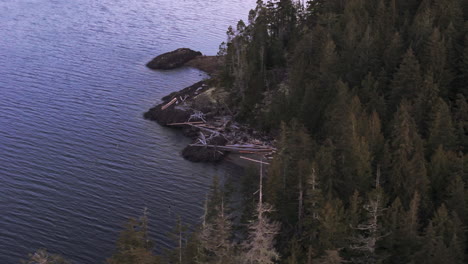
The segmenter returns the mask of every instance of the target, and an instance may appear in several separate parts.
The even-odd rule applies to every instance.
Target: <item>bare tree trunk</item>
[[[299,178],[299,195],[298,216],[299,227],[301,230],[301,224],[303,208],[303,191],[302,178],[302,174]],[[299,232],[301,231],[300,229]]]

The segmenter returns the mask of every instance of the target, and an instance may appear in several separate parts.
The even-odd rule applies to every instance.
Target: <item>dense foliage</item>
[[[241,21],[228,31],[228,41],[220,51],[227,56],[221,83],[231,94],[233,108],[238,108],[238,117],[267,130],[279,131],[278,145],[279,151],[269,171],[265,199],[277,209],[272,216],[281,223],[281,231],[276,241],[284,263],[338,263],[345,260],[360,263],[463,263],[467,260],[466,225],[467,221],[468,140],[468,2],[461,0],[319,0],[303,3],[287,0],[260,2],[250,13],[248,25]]]

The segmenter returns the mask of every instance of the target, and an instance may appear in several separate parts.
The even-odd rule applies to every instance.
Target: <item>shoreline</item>
[[[272,137],[259,132],[247,125],[236,122],[235,116],[228,107],[227,102],[229,95],[224,89],[215,85],[223,61],[223,57],[198,55],[183,62],[179,67],[187,66],[195,68],[208,74],[210,78],[201,81],[163,97],[161,102],[144,113],[144,118],[158,123],[163,126],[182,130],[183,134],[192,139],[192,143],[186,146],[181,153],[185,159],[195,162],[217,162],[226,161],[245,168],[251,165],[268,164],[276,150],[274,146],[274,141]],[[166,56],[174,56],[173,60],[180,62],[180,58],[174,55],[178,51],[183,50],[185,57],[187,52],[197,52],[186,49],[177,49],[171,52],[160,55],[154,59],[163,58],[168,63],[172,65],[172,60],[168,60]],[[165,69],[164,65],[159,69]]]

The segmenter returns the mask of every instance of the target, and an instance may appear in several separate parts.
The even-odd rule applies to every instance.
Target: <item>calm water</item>
[[[64,255],[75,263],[101,263],[111,254],[119,231],[128,217],[140,215],[144,207],[148,207],[153,238],[159,247],[167,246],[166,233],[172,228],[177,215],[181,215],[185,222],[196,223],[202,211],[202,202],[214,174],[235,174],[235,169],[226,165],[195,164],[183,160],[178,153],[188,141],[182,135],[142,119],[142,113],[156,103],[162,96],[207,77],[197,70],[183,69],[167,72],[154,72],[143,65],[154,56],[180,47],[190,47],[206,54],[215,54],[228,26],[245,16],[256,0],[78,0],[70,1],[48,0],[0,0],[0,263],[18,263],[21,258],[38,248],[45,248]]]

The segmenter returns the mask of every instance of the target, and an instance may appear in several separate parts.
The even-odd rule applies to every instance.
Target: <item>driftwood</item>
[[[242,145],[236,144],[232,145],[226,145],[226,147],[236,148],[243,149],[247,149],[264,150],[268,150],[268,152],[276,152],[276,149],[273,147],[265,145],[261,145],[247,144]]]
[[[166,125],[168,126],[184,125],[200,125],[205,123],[202,121],[197,121],[195,122],[188,122],[176,123],[172,123]]]
[[[199,133],[200,137],[197,140],[198,143],[199,141],[202,145],[206,146],[208,141],[203,133],[203,132],[200,131]]]
[[[262,164],[269,165],[270,165],[269,163],[253,159],[242,156],[240,156],[240,158],[246,160]]]
[[[180,95],[179,98],[181,101],[181,102],[185,102],[185,101],[189,96],[188,95],[184,95],[183,99]]]
[[[170,102],[165,105],[161,107],[161,110],[165,110],[166,109],[176,102],[177,102],[177,98],[173,98]]]
[[[206,128],[206,127],[194,124],[188,124],[191,126],[207,132],[209,132],[213,134],[217,135],[221,134],[217,131],[212,129]]]
[[[226,151],[237,152],[243,152],[262,153],[269,153],[273,150],[270,148],[251,148],[233,147],[227,146],[213,145],[193,144],[189,145],[191,146],[198,147],[206,147],[215,148]]]
[[[193,119],[198,119],[203,121],[206,122],[205,118],[205,114],[200,111],[195,111],[190,117],[188,121],[191,121]]]

